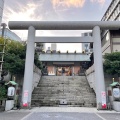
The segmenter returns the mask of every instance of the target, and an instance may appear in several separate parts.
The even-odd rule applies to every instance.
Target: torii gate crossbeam
[[[81,37],[71,37],[73,36],[69,37],[64,37],[58,36],[56,37],[35,37],[35,43],[39,42],[40,43],[93,43],[93,38],[91,36]]]
[[[19,30],[17,29],[22,30],[28,30],[29,26],[33,26],[35,29],[36,30],[91,30],[96,26],[98,26],[102,29],[109,29],[113,30],[114,29],[119,29],[120,27],[120,22],[118,21],[112,22],[114,21],[10,21],[9,23],[9,27],[10,29]]]

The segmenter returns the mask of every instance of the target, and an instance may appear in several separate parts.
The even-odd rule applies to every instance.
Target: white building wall
[[[51,46],[51,50],[54,51],[55,49],[55,52],[57,48],[57,44],[56,43],[52,43]]]
[[[120,52],[120,44],[116,45],[118,44],[114,45],[113,46],[113,52]]]
[[[118,42],[120,42],[120,38],[112,38],[113,42],[113,43]]]
[[[2,21],[3,8],[4,4],[4,0],[0,0],[0,26]]]
[[[120,53],[120,38],[112,38],[113,44],[113,52],[118,52],[119,51]]]

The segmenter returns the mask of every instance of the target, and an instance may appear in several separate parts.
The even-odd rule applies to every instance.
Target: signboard
[[[23,103],[23,107],[27,107],[28,105],[28,90],[25,90],[24,93]]]
[[[28,90],[24,91],[24,97],[28,97],[28,91],[26,91]]]
[[[10,97],[14,96],[15,94],[15,88],[11,86],[11,87],[8,88],[8,93],[6,94]]]
[[[119,88],[113,88],[113,96],[116,98],[120,98],[120,92]]]
[[[101,92],[102,100],[102,108],[106,108],[107,107],[106,104],[106,92],[104,91]]]

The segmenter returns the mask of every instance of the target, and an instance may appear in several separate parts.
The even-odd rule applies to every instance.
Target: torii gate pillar
[[[33,73],[34,57],[34,50],[35,52],[34,48],[35,34],[35,28],[32,26],[30,26],[28,30],[28,38],[27,43],[26,58],[25,65],[24,80],[23,87],[22,102],[23,106],[30,107],[31,107],[31,101],[32,89],[33,77]]]
[[[96,95],[97,109],[102,109],[102,107],[107,107],[103,105],[106,105],[106,100],[103,99],[106,98],[106,94],[103,93],[105,93],[105,89],[104,76],[103,68],[102,57],[101,41],[100,28],[99,26],[95,26],[93,29],[93,37],[94,45],[93,43],[94,55],[94,62],[95,66],[94,64],[95,68],[94,67],[95,71],[95,81]]]

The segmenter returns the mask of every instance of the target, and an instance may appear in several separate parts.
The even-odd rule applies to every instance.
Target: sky
[[[8,21],[52,21],[100,21],[112,0],[5,0],[2,23],[3,22],[8,23]],[[80,36],[80,34],[86,31],[78,31],[80,30],[72,31],[73,30],[67,31],[56,31],[52,30],[52,31],[47,30],[45,31],[36,31],[36,36]],[[57,44],[57,50],[60,50],[61,52],[65,52],[68,50],[69,52],[73,52],[76,50],[77,52],[81,52],[81,44]],[[18,31],[12,31],[14,32],[21,37],[22,40],[26,40],[27,38],[27,31],[22,31],[16,30]],[[46,48],[50,46],[50,44],[46,44]]]

